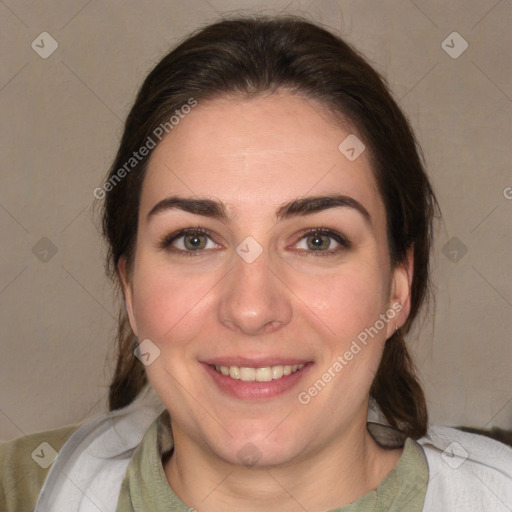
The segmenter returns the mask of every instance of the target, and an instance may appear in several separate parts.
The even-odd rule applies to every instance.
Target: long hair
[[[150,138],[155,139],[155,129],[168,122],[174,113],[193,99],[198,102],[232,94],[246,97],[283,90],[319,100],[335,115],[356,127],[370,155],[371,166],[386,210],[388,247],[393,268],[405,262],[407,250],[412,247],[414,252],[414,273],[411,291],[411,309],[406,324],[386,342],[381,363],[369,393],[389,423],[415,439],[424,435],[427,427],[427,412],[425,398],[404,339],[428,294],[430,285],[429,262],[432,239],[432,225],[437,203],[423,164],[423,157],[410,125],[390,93],[384,80],[357,51],[339,37],[313,23],[295,16],[266,17],[253,16],[219,21],[195,32],[164,57],[145,79],[126,121],[123,136],[114,162],[108,174],[103,213],[103,233],[108,245],[107,273],[118,282],[118,262],[124,257],[129,273],[133,266],[140,195],[150,153],[133,165],[132,157]],[[124,407],[134,400],[147,381],[144,367],[134,355],[137,342],[123,309],[120,313],[117,340],[118,359],[109,394],[110,410]],[[123,165],[126,172],[118,179]]]

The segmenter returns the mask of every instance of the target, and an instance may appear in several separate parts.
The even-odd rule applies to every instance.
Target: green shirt
[[[30,512],[34,510],[38,495],[51,466],[45,467],[48,462],[47,458],[54,452],[58,452],[78,426],[72,426],[59,429],[28,435],[7,443],[0,444],[0,512]],[[48,443],[53,450],[49,449],[43,443]]]
[[[122,485],[116,512],[190,512],[190,507],[183,503],[174,493],[168,483],[163,469],[162,456],[172,450],[173,444],[168,412],[164,411],[152,424],[132,456]],[[5,512],[32,512],[49,469],[43,469],[35,461],[41,453],[40,443],[46,442],[57,452],[77,427],[69,427],[62,429],[31,435],[0,445],[0,511]],[[408,437],[404,444],[404,449],[398,463],[376,489],[369,492],[351,504],[336,509],[331,512],[392,512],[397,511],[422,512],[428,481],[428,467],[421,446]]]

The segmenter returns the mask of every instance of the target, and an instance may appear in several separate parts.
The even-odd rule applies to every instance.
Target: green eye
[[[331,244],[331,239],[329,236],[322,234],[313,234],[306,237],[307,246],[309,250],[326,250],[330,248]]]
[[[190,255],[194,253],[201,254],[201,251],[220,248],[220,246],[215,243],[209,233],[199,228],[195,228],[193,229],[183,229],[164,237],[159,243],[159,247],[178,254]]]
[[[209,239],[206,235],[199,233],[194,233],[192,234],[188,234],[181,237],[183,240],[182,244],[186,250],[200,250],[205,248]]]
[[[351,242],[344,236],[338,232],[323,228],[316,228],[307,231],[299,240],[295,247],[301,251],[331,254],[336,253],[344,249],[348,249],[352,247]]]

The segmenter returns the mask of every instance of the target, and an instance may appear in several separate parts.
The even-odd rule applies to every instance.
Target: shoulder
[[[451,427],[431,426],[425,436],[417,441],[423,448],[429,468],[429,481],[424,511],[437,510],[442,506],[449,510],[479,511],[489,509],[494,511],[509,510],[508,506],[512,503],[512,448],[487,437],[462,431]]]
[[[33,510],[39,493],[55,457],[70,436],[79,426],[70,426],[28,435],[9,442],[0,443],[0,510],[7,512],[24,512]]]

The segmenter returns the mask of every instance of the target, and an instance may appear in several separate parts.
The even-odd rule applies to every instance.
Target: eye
[[[350,248],[352,244],[344,236],[337,232],[329,229],[321,228],[316,228],[307,231],[299,240],[295,245],[295,248],[301,251],[324,253],[330,254],[339,252],[341,250]]]
[[[160,248],[169,250],[178,253],[187,253],[200,252],[206,250],[217,249],[221,247],[213,241],[209,233],[205,230],[201,228],[187,228],[166,236],[162,239],[159,245]]]

